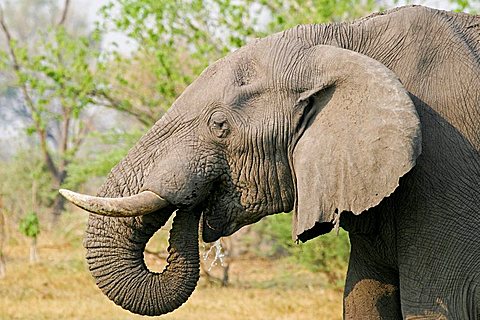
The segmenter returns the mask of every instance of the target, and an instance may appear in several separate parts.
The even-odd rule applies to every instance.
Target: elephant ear
[[[377,205],[394,191],[399,183],[399,179],[415,165],[415,161],[421,150],[421,140],[420,123],[415,107],[408,94],[394,73],[377,61],[355,52],[328,46],[317,46],[309,49],[307,61],[309,69],[307,81],[311,88],[301,94],[296,107],[303,111],[302,121],[299,126],[303,130],[293,151],[293,164],[296,180],[297,196],[293,221],[293,239],[305,241],[325,232],[329,232],[339,221],[340,214],[345,210],[357,214]]]

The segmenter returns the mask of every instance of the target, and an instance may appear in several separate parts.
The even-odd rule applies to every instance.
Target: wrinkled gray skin
[[[350,235],[352,250],[345,289],[344,318],[360,319],[424,317],[480,320],[480,17],[439,11],[421,7],[405,7],[344,24],[300,26],[252,43],[210,66],[178,99],[171,108],[112,171],[99,193],[103,197],[133,196],[143,190],[153,191],[172,205],[161,210],[138,218],[113,218],[90,215],[85,242],[89,267],[98,285],[111,300],[134,313],[157,315],[172,311],[186,301],[197,283],[199,268],[197,233],[202,211],[203,240],[211,242],[267,215],[295,209],[293,220],[293,237],[303,241],[329,231],[338,222]],[[178,209],[171,233],[169,267],[161,274],[148,272],[143,260],[143,250],[149,238]]]

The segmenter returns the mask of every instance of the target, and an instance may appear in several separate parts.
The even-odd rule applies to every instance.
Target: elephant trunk
[[[137,314],[154,316],[171,312],[183,304],[189,297],[195,288],[199,275],[198,226],[200,214],[195,212],[177,212],[170,232],[167,265],[163,272],[159,273],[152,272],[146,267],[143,254],[147,242],[156,231],[166,223],[173,210],[170,206],[155,213],[133,218],[112,218],[90,214],[84,245],[87,250],[87,261],[91,272],[99,288],[113,301],[125,309]]]

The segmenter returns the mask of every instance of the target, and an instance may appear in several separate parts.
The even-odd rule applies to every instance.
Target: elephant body
[[[169,203],[149,214],[137,217],[117,218],[90,215],[85,242],[89,267],[99,286],[114,302],[136,313],[154,315],[172,311],[186,301],[198,279],[198,249],[196,243],[198,221],[202,219],[203,240],[213,241],[269,214],[293,210],[293,239],[304,241],[328,232],[338,224],[349,232],[352,247],[345,289],[344,316],[348,319],[446,318],[451,319],[480,319],[480,16],[447,12],[416,6],[395,9],[348,23],[325,25],[302,25],[254,42],[210,66],[179,98],[169,110],[112,171],[99,193],[98,197],[126,197],[148,191]],[[162,274],[150,273],[143,262],[143,250],[148,239],[178,208],[176,221],[171,232],[169,265]],[[98,205],[88,200],[71,200],[89,211],[99,214]]]
[[[311,33],[319,34],[314,44],[328,44],[359,52],[380,61],[397,75],[410,93],[420,118],[422,134],[422,152],[415,167],[402,178],[399,188],[379,205],[358,216],[346,213],[341,218],[341,226],[349,232],[352,248],[345,292],[345,316],[352,319],[364,317],[370,319],[375,315],[379,318],[398,318],[412,316],[443,316],[450,319],[476,319],[480,317],[480,78],[480,17],[439,11],[421,7],[406,7],[366,18],[350,24],[300,27],[289,32],[297,32],[308,37]]]

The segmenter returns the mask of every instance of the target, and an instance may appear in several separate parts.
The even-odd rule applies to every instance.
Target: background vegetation
[[[134,318],[130,314],[114,306],[103,298],[90,279],[85,265],[81,243],[86,217],[64,203],[56,190],[63,187],[94,193],[109,171],[145,131],[162,115],[185,88],[206,66],[256,37],[261,37],[301,23],[321,23],[353,19],[396,4],[374,0],[184,0],[105,0],[92,24],[84,8],[89,2],[77,0],[17,0],[0,2],[0,279],[0,314],[2,319],[89,319]],[[171,316],[183,319],[198,318],[214,309],[220,319],[251,319],[251,310],[256,310],[255,318],[309,319],[319,316],[310,310],[320,310],[326,319],[340,318],[341,314],[341,289],[348,258],[349,246],[347,234],[341,230],[298,245],[291,240],[290,214],[281,214],[266,218],[254,226],[243,229],[237,234],[222,241],[225,258],[224,265],[210,269],[211,260],[204,261],[202,284],[189,303]],[[146,254],[148,265],[162,271],[167,231],[162,229],[149,243]],[[452,9],[474,11],[479,6],[475,1],[451,0]],[[217,284],[230,287],[220,289]]]

